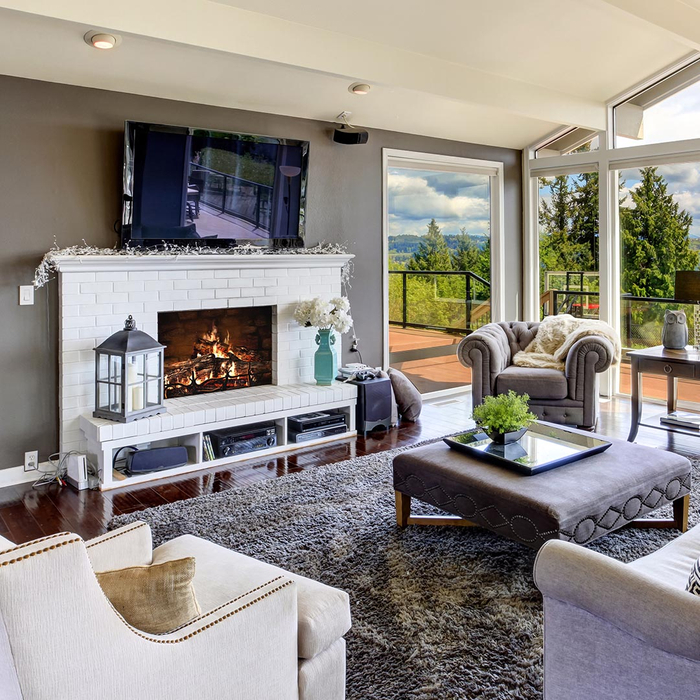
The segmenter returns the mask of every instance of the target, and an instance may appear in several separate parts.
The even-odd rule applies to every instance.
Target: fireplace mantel
[[[313,386],[313,361],[315,329],[301,327],[294,320],[293,313],[299,301],[318,296],[329,299],[342,293],[344,269],[353,256],[349,254],[281,254],[90,255],[72,256],[57,255],[53,261],[58,274],[59,302],[59,358],[60,448],[63,453],[73,450],[86,452],[88,435],[81,427],[89,425],[94,407],[94,347],[122,328],[126,317],[133,314],[140,329],[158,338],[158,314],[162,312],[266,306],[273,306],[273,388]],[[236,403],[235,394],[241,389],[230,391],[232,405]],[[342,338],[338,336],[336,346],[340,356]],[[147,430],[144,422],[139,431]],[[139,435],[152,434],[150,429]]]
[[[57,256],[54,260],[59,272],[88,272],[99,273],[113,271],[204,270],[246,269],[251,270],[267,269],[276,270],[332,268],[342,268],[355,256],[351,254],[261,254],[239,255],[213,254],[189,255],[105,255]]]

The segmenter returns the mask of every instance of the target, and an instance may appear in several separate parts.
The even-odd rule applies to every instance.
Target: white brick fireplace
[[[352,255],[281,254],[277,255],[189,255],[183,256],[155,255],[133,256],[125,255],[66,257],[57,259],[59,274],[59,354],[60,450],[87,450],[87,436],[81,428],[81,415],[90,416],[94,408],[94,347],[122,327],[128,314],[133,315],[140,329],[158,338],[158,312],[257,306],[273,306],[273,383],[280,388],[313,383],[314,329],[301,328],[292,317],[297,301],[317,296],[330,297],[340,295],[342,270]],[[129,430],[135,435],[154,433],[161,424],[160,418],[155,417],[137,428],[118,424],[105,425],[103,435],[128,437]],[[254,390],[241,389],[227,394]],[[175,402],[171,412],[177,413]]]

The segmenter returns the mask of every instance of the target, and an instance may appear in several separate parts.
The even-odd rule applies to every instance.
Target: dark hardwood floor
[[[77,533],[87,539],[105,532],[109,522],[114,516],[197,496],[231,489],[305,470],[312,470],[318,466],[440,437],[469,426],[470,403],[468,398],[445,398],[426,405],[418,424],[404,423],[388,432],[377,432],[327,446],[312,448],[261,460],[252,459],[234,464],[227,468],[218,468],[105,492],[93,491],[78,492],[69,487],[54,485],[35,488],[28,484],[0,489],[0,534],[17,543],[67,530]],[[688,456],[700,455],[700,437],[674,435],[641,427],[637,440],[641,444],[674,451]],[[602,403],[599,432],[609,436],[626,439],[629,428],[629,400],[616,398]],[[645,404],[645,414],[660,413],[663,407]]]

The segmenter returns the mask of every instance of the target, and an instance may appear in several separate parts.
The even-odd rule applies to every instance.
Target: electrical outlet
[[[38,468],[38,464],[39,456],[38,451],[33,451],[25,452],[24,465],[24,470],[25,472],[39,469]]]

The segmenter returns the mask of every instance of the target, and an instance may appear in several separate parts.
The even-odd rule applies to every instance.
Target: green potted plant
[[[530,397],[526,394],[519,395],[511,389],[507,394],[500,394],[496,396],[487,396],[482,404],[473,409],[472,417],[480,428],[485,431],[496,444],[507,444],[517,441],[523,436],[527,429],[538,418],[529,410],[528,401]]]

